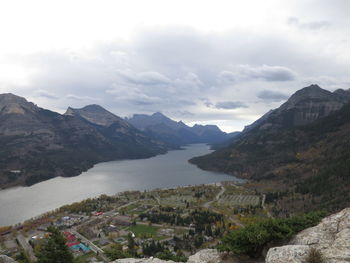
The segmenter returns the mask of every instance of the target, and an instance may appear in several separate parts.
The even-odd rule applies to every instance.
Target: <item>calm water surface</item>
[[[30,187],[18,187],[0,191],[0,226],[14,224],[64,205],[91,197],[95,197],[101,194],[114,194],[118,192],[129,190],[141,190],[165,187],[172,187],[199,184],[204,184],[232,180],[240,181],[236,178],[225,174],[204,171],[199,169],[195,166],[188,163],[188,159],[205,154],[210,152],[208,145],[198,144],[196,145],[191,145],[182,150],[171,151],[164,155],[160,155],[149,159],[116,161],[100,163],[89,170],[76,177],[66,178],[59,177],[39,183]]]

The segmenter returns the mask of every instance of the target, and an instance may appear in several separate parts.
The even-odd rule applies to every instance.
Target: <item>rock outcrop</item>
[[[350,262],[350,208],[346,208],[340,212],[332,215],[323,219],[319,225],[306,229],[301,232],[291,241],[290,245],[272,248],[268,252],[266,259],[266,263],[303,263],[310,249],[314,248],[321,252],[324,258],[326,263],[343,263]]]
[[[9,257],[5,255],[0,255],[0,263],[16,263],[18,262]]]
[[[218,251],[214,249],[204,249],[189,257],[187,263],[219,263],[223,262]],[[174,261],[170,261],[162,260],[156,258],[138,259],[132,258],[128,258],[126,259],[120,259],[115,261],[114,263],[174,263]]]

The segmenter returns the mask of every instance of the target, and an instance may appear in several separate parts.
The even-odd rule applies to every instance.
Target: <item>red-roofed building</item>
[[[65,238],[66,236],[67,241],[71,242],[75,240],[75,237],[72,233],[68,232],[64,232]]]

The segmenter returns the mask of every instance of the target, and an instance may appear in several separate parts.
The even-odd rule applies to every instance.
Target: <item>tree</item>
[[[128,235],[128,249],[130,254],[134,255],[136,254],[135,247],[135,241],[133,236],[130,232]]]
[[[48,227],[48,232],[50,232],[50,236],[47,241],[39,250],[36,254],[37,258],[38,258],[37,263],[73,263],[74,261],[73,255],[69,249],[66,245],[66,239],[58,229],[52,226]]]

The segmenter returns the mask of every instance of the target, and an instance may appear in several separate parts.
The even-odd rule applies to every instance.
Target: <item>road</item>
[[[18,234],[16,237],[19,243],[27,254],[29,255],[31,261],[35,262],[36,260],[36,256],[35,258],[34,252],[32,248],[29,244],[25,238],[22,234]]]
[[[226,190],[224,186],[220,183],[221,189],[221,191],[216,195],[214,199],[204,204],[203,207],[208,208],[210,207],[211,203],[215,202],[213,201],[218,201],[225,191]]]
[[[110,262],[110,260],[105,257],[104,252],[103,250],[94,244],[88,239],[76,231],[75,230],[71,230],[71,231],[75,236],[75,237],[79,239],[90,248],[93,252],[97,254],[106,262]]]
[[[273,218],[273,217],[266,207],[265,204],[266,196],[267,195],[263,194],[262,201],[262,206],[263,210],[264,210],[269,218]]]

